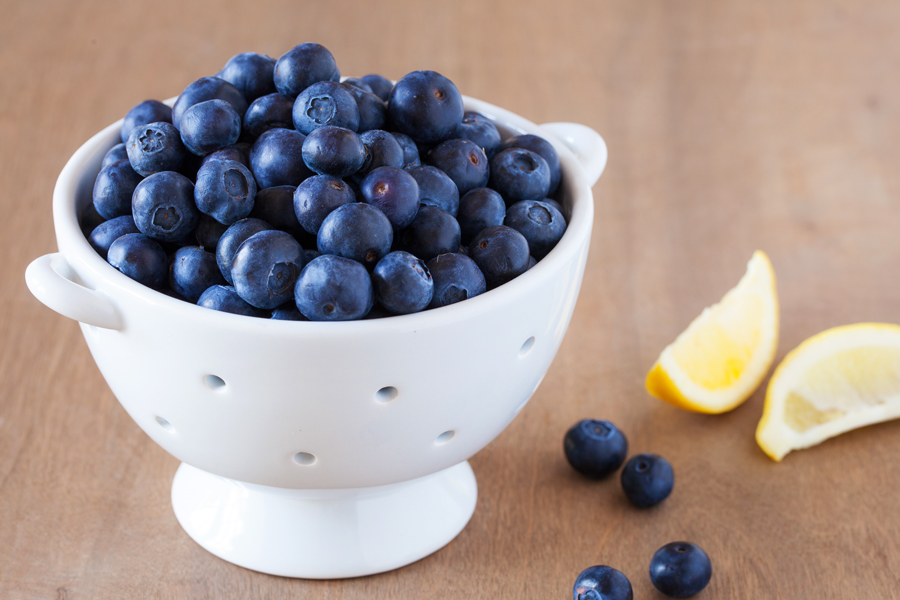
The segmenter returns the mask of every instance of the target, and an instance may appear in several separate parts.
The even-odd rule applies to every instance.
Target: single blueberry
[[[358,106],[354,97],[349,91],[339,83],[328,81],[321,81],[306,88],[295,100],[292,111],[294,127],[303,134],[308,134],[316,128],[330,125],[342,127],[355,132],[359,129],[360,116]]]
[[[504,224],[504,220],[506,216],[506,205],[501,195],[492,189],[483,187],[474,189],[465,194],[459,201],[459,210],[457,216],[461,231],[461,242],[468,246],[477,234],[488,227]]]
[[[489,289],[493,289],[513,279],[527,270],[529,255],[528,241],[517,231],[503,225],[487,227],[477,234],[469,246],[469,254],[479,267],[484,275]]]
[[[248,217],[259,219],[269,224],[275,229],[289,233],[305,246],[304,239],[308,235],[301,227],[294,213],[293,200],[296,189],[294,186],[277,186],[260,190],[255,197],[253,209]],[[314,236],[310,243],[315,244]]]
[[[251,169],[260,189],[283,185],[297,186],[305,179],[313,174],[305,164],[302,157],[302,148],[305,136],[301,133],[291,129],[276,128],[266,131],[254,142],[250,154]]]
[[[197,244],[207,250],[214,252],[219,240],[224,232],[228,229],[228,225],[224,225],[209,215],[201,214],[194,232],[194,234]]]
[[[444,172],[456,183],[459,194],[463,195],[473,189],[487,186],[489,179],[489,162],[483,151],[474,143],[465,139],[452,139],[441,143],[430,151],[426,158],[428,164],[436,167]]]
[[[358,132],[381,129],[384,127],[386,120],[386,107],[384,101],[375,95],[345,81],[341,83],[350,93],[355,99],[359,113],[359,119]]]
[[[440,255],[427,262],[427,267],[432,276],[434,283],[434,292],[430,307],[435,308],[452,304],[477,296],[486,291],[486,284],[484,276],[479,268],[471,258],[459,253],[450,253]]]
[[[666,499],[672,492],[674,485],[674,472],[669,462],[663,457],[652,454],[638,454],[630,459],[625,466],[621,474],[621,482],[624,493],[634,506],[641,508],[652,507]]]
[[[238,162],[249,169],[250,167],[249,154],[251,145],[243,143],[237,143],[237,144],[216,150],[203,157],[200,167],[213,160],[229,160]]]
[[[552,144],[543,138],[532,134],[525,134],[508,139],[503,145],[503,149],[514,147],[529,150],[541,156],[547,163],[550,170],[551,179],[548,194],[553,194],[557,189],[561,179],[561,166],[558,154]]]
[[[480,113],[470,111],[465,112],[459,128],[456,133],[456,137],[469,140],[476,144],[485,154],[488,159],[492,158],[500,149],[502,144],[499,131],[492,121]]]
[[[359,78],[351,77],[343,79],[341,83],[346,86],[351,86],[368,93],[373,93],[373,90],[369,84]]]
[[[129,135],[135,127],[152,123],[161,122],[172,123],[172,108],[165,104],[156,100],[145,100],[132,108],[127,114],[123,121],[120,131],[120,137],[123,143],[127,141]]]
[[[431,303],[434,287],[433,281],[424,261],[405,251],[396,251],[388,254],[379,261],[372,272],[372,280],[376,301],[388,311],[395,314],[407,314],[422,311]]]
[[[217,76],[222,79],[234,85],[243,95],[249,103],[262,96],[276,92],[273,76],[276,60],[268,56],[251,52],[244,52],[230,58]]]
[[[295,286],[295,302],[301,313],[312,321],[339,321],[361,319],[372,309],[374,298],[373,287],[368,271],[359,262],[334,255],[322,255],[312,260],[302,271]]]
[[[233,258],[239,247],[246,239],[257,233],[274,229],[270,224],[256,218],[247,218],[232,224],[220,237],[216,247],[216,258],[219,269],[225,279],[229,284],[233,283],[231,272]]]
[[[428,165],[420,165],[406,168],[407,172],[416,180],[419,190],[419,200],[420,204],[438,207],[455,217],[459,211],[460,195],[457,186],[448,175],[436,167]]]
[[[296,188],[293,198],[293,209],[297,220],[304,229],[311,234],[317,234],[325,218],[335,209],[346,204],[355,202],[356,198],[351,188],[343,180],[330,176],[321,175],[308,178]]]
[[[302,247],[289,233],[275,230],[256,233],[245,240],[238,248],[232,260],[231,273],[235,289],[239,296],[254,307],[266,309],[273,309],[285,303],[293,297],[295,283],[304,265],[305,257]]]
[[[402,169],[404,162],[404,154],[395,136],[383,130],[372,130],[362,133],[359,137],[365,148],[365,159],[363,164],[356,174],[355,180],[359,181],[371,171],[379,167],[388,166]]]
[[[273,93],[258,98],[252,102],[248,108],[243,121],[243,133],[252,138],[257,138],[266,131],[277,128],[293,129],[293,119],[292,115],[294,99],[279,93]]]
[[[585,569],[577,578],[573,588],[573,600],[633,600],[633,590],[629,580],[622,572],[609,566],[597,565]]]
[[[175,253],[170,266],[168,279],[170,288],[188,301],[196,303],[204,291],[214,285],[225,285],[225,281],[217,266],[215,255],[197,246],[187,246],[178,249]]]
[[[447,212],[435,206],[423,205],[410,225],[398,232],[399,245],[404,250],[427,262],[440,254],[456,252],[460,245],[460,226],[454,217]]]
[[[275,320],[304,321],[309,321],[299,310],[296,306],[295,301],[292,299],[283,305],[273,310],[270,319]]]
[[[128,161],[128,157],[125,145],[123,142],[114,146],[105,154],[101,164],[101,168],[122,160]]]
[[[132,210],[131,204],[134,191],[143,178],[133,169],[128,161],[118,161],[102,168],[96,177],[92,192],[93,204],[99,214],[107,219],[131,214]]]
[[[336,208],[326,216],[319,229],[317,237],[317,249],[322,254],[335,255],[354,260],[371,270],[390,250],[393,238],[393,232],[390,221],[379,209],[367,204],[354,202]]]
[[[246,316],[259,317],[267,317],[268,313],[249,304],[238,295],[234,288],[230,286],[214,285],[205,290],[198,300],[197,305],[215,310]]]
[[[303,43],[286,52],[276,62],[273,73],[275,86],[278,92],[291,97],[296,97],[307,88],[315,83],[322,81],[339,81],[340,74],[333,56],[324,46],[316,43]]]
[[[393,88],[393,84],[389,79],[377,74],[369,74],[360,78],[362,81],[369,85],[373,93],[379,97],[383,101],[387,102],[390,96],[391,89]]]
[[[305,163],[312,171],[320,175],[330,175],[341,179],[358,171],[363,165],[366,159],[366,149],[360,137],[354,132],[345,128],[333,126],[327,126],[314,129],[306,138],[302,146],[302,156]]]
[[[198,171],[194,192],[195,203],[200,212],[211,216],[224,225],[229,225],[248,216],[253,208],[257,189],[255,180],[249,169],[239,162],[228,160],[218,160],[206,163]]]
[[[388,103],[388,115],[395,128],[402,133],[408,135],[419,144],[433,145],[450,138],[454,135],[462,120],[464,112],[462,97],[456,86],[448,79],[435,71],[416,71],[406,75],[392,88]]]
[[[124,235],[134,233],[140,233],[131,215],[123,215],[101,223],[94,228],[89,237],[89,243],[99,255],[106,259],[108,254],[108,250],[110,246],[115,240]]]
[[[409,136],[398,132],[391,132],[400,146],[403,152],[403,162],[402,167],[405,169],[421,165],[420,157],[417,145]]]
[[[195,104],[186,110],[182,116],[180,126],[181,138],[185,147],[195,155],[202,156],[219,149],[232,145],[238,141],[241,131],[241,118],[228,102],[221,100],[209,100]]]
[[[490,174],[488,186],[501,194],[508,206],[523,200],[540,200],[547,197],[550,185],[550,170],[546,161],[537,154],[528,150],[519,148],[509,148],[498,153],[490,160]]]
[[[248,103],[239,89],[229,82],[217,77],[204,77],[189,84],[177,99],[172,109],[172,123],[176,128],[180,128],[183,114],[193,105],[202,102],[215,99],[227,101],[242,119],[247,109]]]
[[[165,283],[168,265],[166,254],[158,242],[140,233],[130,233],[122,236],[113,241],[109,247],[107,259],[110,264],[125,275],[142,284],[152,288],[159,288]]]
[[[665,595],[674,598],[684,598],[697,594],[707,586],[711,578],[712,572],[711,562],[707,554],[697,545],[686,542],[672,542],[659,549],[654,555],[650,564],[650,579],[654,586]]]
[[[151,175],[140,182],[135,189],[132,200],[132,212],[136,225],[142,233],[157,240],[168,242],[177,242],[190,234],[196,225],[200,214],[194,202],[194,185],[189,179],[179,173],[165,171]]]
[[[93,203],[94,202],[88,202],[81,211],[79,215],[79,225],[85,237],[88,238],[93,230],[106,220],[97,211]]]
[[[401,229],[409,225],[416,216],[419,206],[419,194],[417,181],[407,172],[396,167],[385,166],[372,169],[360,183],[360,194],[364,202],[378,208],[387,216],[394,228]]]
[[[525,200],[514,204],[508,208],[505,219],[504,224],[520,232],[528,242],[531,255],[540,260],[552,250],[562,237],[566,229],[566,222],[564,217],[555,207],[543,201]]]
[[[628,444],[626,438],[616,426],[610,422],[601,420],[586,419],[577,423],[569,429],[564,438],[564,449],[566,458],[572,467],[586,476],[597,479],[603,478],[611,474],[621,466],[627,455]]]
[[[126,142],[126,151],[132,168],[141,175],[145,176],[164,171],[178,171],[184,163],[188,153],[181,139],[180,133],[172,123],[159,122],[135,127],[131,132]]]

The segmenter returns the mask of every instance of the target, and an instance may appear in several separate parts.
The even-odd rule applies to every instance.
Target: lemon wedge
[[[649,393],[678,407],[696,412],[716,414],[732,410],[748,398],[760,384],[773,362],[778,342],[779,314],[775,276],[770,260],[764,252],[756,251],[749,262],[746,273],[739,283],[725,295],[719,303],[705,309],[674,342],[665,348],[647,375],[646,386]]]
[[[900,417],[900,326],[888,324],[862,323],[829,329],[806,340],[784,358],[771,378],[767,391],[763,415],[757,428],[756,439],[763,451],[778,462],[790,451],[810,447],[834,436],[859,427]]]

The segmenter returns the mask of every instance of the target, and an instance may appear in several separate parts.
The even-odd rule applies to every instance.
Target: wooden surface
[[[767,250],[778,274],[782,314],[780,358],[805,338],[828,327],[861,321],[900,322],[900,36],[900,5],[896,2],[749,1],[493,2],[83,2],[3,0],[0,4],[0,181],[2,185],[0,324],[0,598],[56,599],[355,598],[569,598],[576,574],[591,564],[612,564],[632,579],[636,598],[660,598],[646,575],[652,553],[667,541],[686,540],[702,545],[713,561],[713,579],[700,598],[900,598],[900,421],[853,432],[774,464],[756,447],[753,434],[762,409],[762,389],[733,413],[715,417],[685,413],[647,396],[642,378],[658,354],[698,313],[736,283],[755,248]],[[344,75],[378,72],[395,78],[420,67],[443,72],[465,93],[508,108],[537,122],[571,121],[589,124],[605,136],[611,153],[607,171],[595,188],[596,222],[583,288],[566,338],[545,380],[525,410],[492,444],[472,459],[481,492],[473,520],[457,539],[434,555],[395,572],[349,581],[319,582],[270,577],[233,566],[208,554],[186,536],[173,516],[168,493],[178,462],[150,441],[117,403],[94,364],[76,325],[39,304],[25,289],[23,274],[29,260],[56,250],[49,207],[54,181],[69,155],[86,139],[143,99],[173,96],[195,78],[215,73],[233,53],[250,50],[277,56],[302,41],[320,41],[332,50]],[[585,417],[612,419],[627,433],[632,449],[668,456],[676,472],[675,492],[662,506],[642,512],[627,505],[616,480],[587,482],[566,466],[561,447],[566,428]]]

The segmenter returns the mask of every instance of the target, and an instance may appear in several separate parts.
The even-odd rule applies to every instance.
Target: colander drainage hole
[[[211,390],[216,391],[221,391],[225,389],[226,384],[224,380],[220,377],[215,375],[210,374],[205,376],[203,380],[206,386]]]
[[[160,416],[156,416],[155,418],[157,422],[162,428],[168,432],[173,433],[175,432],[175,429],[169,421]]]
[[[297,452],[293,457],[294,462],[302,466],[308,466],[313,465],[317,461],[317,457],[311,453],[305,452]]]
[[[454,430],[448,430],[439,435],[435,440],[435,445],[443,445],[449,442],[454,437],[456,433]]]
[[[519,351],[519,357],[523,357],[529,353],[533,347],[535,342],[535,337],[531,336],[523,343]]]
[[[387,403],[393,400],[397,397],[399,393],[396,387],[391,386],[387,386],[380,389],[376,392],[375,397],[376,402],[381,403]]]

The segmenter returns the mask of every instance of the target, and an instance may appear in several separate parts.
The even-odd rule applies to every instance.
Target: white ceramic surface
[[[237,564],[273,574],[313,578],[356,576],[392,569],[417,560],[446,544],[463,528],[474,510],[477,487],[466,460],[496,437],[526,404],[548,369],[567,328],[581,284],[593,219],[592,186],[606,163],[606,147],[598,133],[579,124],[553,123],[542,127],[489,104],[466,97],[466,107],[491,117],[505,134],[532,133],[545,137],[557,147],[563,169],[562,201],[569,219],[568,230],[556,248],[528,272],[503,286],[464,302],[424,313],[366,321],[331,323],[276,321],[244,317],[201,308],[151,290],[120,274],[95,253],[80,231],[76,216],[91,200],[92,185],[105,151],[118,142],[119,121],[94,136],[75,153],[60,174],[54,193],[53,212],[59,252],[36,259],[26,271],[26,282],[36,297],[56,311],[78,321],[101,372],[126,411],[151,438],[183,463],[174,481],[173,499],[176,515],[189,534],[212,553]]]

